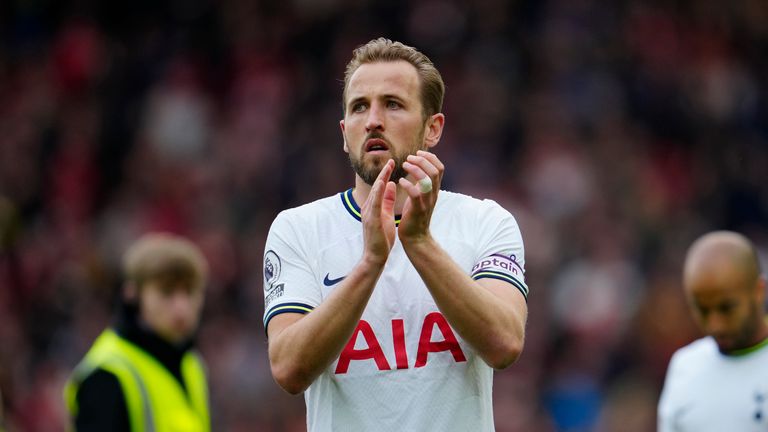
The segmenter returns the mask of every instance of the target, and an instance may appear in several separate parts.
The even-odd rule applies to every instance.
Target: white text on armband
[[[493,270],[503,271],[518,276],[522,276],[523,271],[520,265],[516,262],[515,255],[507,256],[499,254],[495,254],[483,259],[473,267],[471,273],[473,274],[480,271]]]

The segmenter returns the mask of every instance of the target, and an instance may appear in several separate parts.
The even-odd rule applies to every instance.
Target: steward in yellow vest
[[[72,420],[71,427],[78,432],[96,431],[210,432],[207,381],[203,362],[193,347],[193,338],[200,319],[207,276],[207,264],[200,250],[186,239],[166,234],[150,234],[141,238],[128,249],[124,258],[125,280],[120,318],[115,326],[102,332],[73,373],[64,390],[64,397]]]

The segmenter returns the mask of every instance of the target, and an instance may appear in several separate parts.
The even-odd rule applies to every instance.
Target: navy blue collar
[[[339,194],[345,208],[356,220],[361,221],[361,211],[360,207],[356,202],[353,196],[353,188],[351,188]],[[395,223],[398,227],[402,216],[401,215],[395,215]]]

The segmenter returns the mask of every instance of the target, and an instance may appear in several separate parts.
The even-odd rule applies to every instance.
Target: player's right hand
[[[396,230],[394,216],[394,207],[396,191],[396,184],[389,180],[395,166],[394,160],[390,159],[382,169],[373,185],[367,198],[361,207],[361,216],[364,234],[364,254],[363,258],[375,263],[383,265],[386,261],[395,241]]]

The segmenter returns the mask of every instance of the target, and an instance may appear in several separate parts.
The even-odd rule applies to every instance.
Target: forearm
[[[522,350],[526,312],[523,300],[506,286],[495,292],[473,279],[460,268],[453,260],[432,238],[428,238],[421,241],[404,244],[406,253],[428,288],[442,314],[465,341],[469,343],[488,364],[495,368],[504,368],[516,360]]]
[[[273,375],[280,385],[287,391],[294,394],[304,391],[339,354],[351,336],[359,321],[377,281],[383,270],[383,265],[363,258],[350,272],[334,291],[317,307],[310,313],[301,317],[283,328],[273,329],[270,322],[269,345],[269,355]]]

